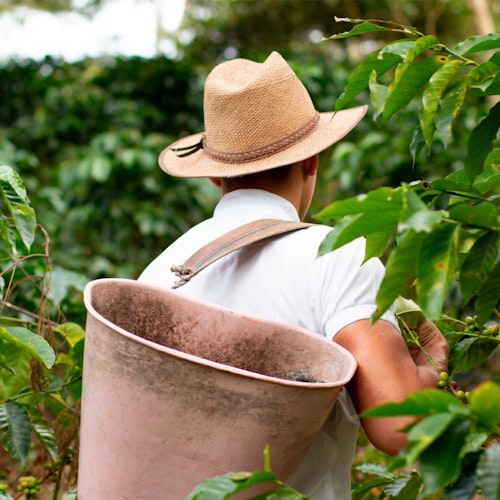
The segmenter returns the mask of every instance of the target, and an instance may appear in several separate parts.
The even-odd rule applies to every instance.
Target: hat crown
[[[279,53],[273,52],[264,63],[258,63],[244,59],[235,59],[218,65],[209,75],[205,85],[204,106],[206,143],[215,150],[228,153],[240,153],[255,150],[277,142],[297,132],[314,119],[316,112],[308,92],[288,64]]]

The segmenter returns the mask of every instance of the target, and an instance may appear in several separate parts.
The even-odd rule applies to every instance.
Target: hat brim
[[[268,170],[300,161],[315,155],[342,139],[357,125],[366,113],[368,107],[364,105],[335,112],[321,113],[319,121],[315,129],[309,134],[295,144],[269,156],[250,161],[235,163],[224,162],[213,159],[200,149],[186,156],[181,157],[171,148],[187,148],[198,143],[202,137],[203,133],[194,134],[180,139],[161,152],[159,159],[159,166],[170,175],[181,177],[236,177]]]

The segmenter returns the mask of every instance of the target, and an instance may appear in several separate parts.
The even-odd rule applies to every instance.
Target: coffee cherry
[[[460,399],[464,401],[465,401],[465,395],[464,391],[460,390],[459,389],[456,393],[456,396]]]
[[[499,332],[499,325],[497,324],[495,324],[493,325],[486,327],[483,332],[485,335],[489,335],[493,336],[498,334]]]
[[[454,380],[453,379],[450,383],[452,388],[455,389],[457,388],[457,382]]]
[[[38,493],[40,490],[40,481],[36,478],[32,476],[23,476],[18,479],[17,491],[21,492],[25,495],[28,500],[33,500],[38,498]]]
[[[449,377],[449,374],[445,371],[441,371],[439,375],[441,381],[448,381]]]
[[[437,384],[438,387],[441,388],[446,388],[448,386],[448,382],[444,380],[439,380]]]

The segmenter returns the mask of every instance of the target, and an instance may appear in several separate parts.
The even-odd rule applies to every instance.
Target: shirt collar
[[[294,206],[287,200],[275,194],[264,190],[254,189],[240,189],[228,193],[223,196],[217,205],[214,212],[214,218],[234,219],[242,223],[264,218],[274,218],[284,220],[288,220],[299,221],[299,216]]]

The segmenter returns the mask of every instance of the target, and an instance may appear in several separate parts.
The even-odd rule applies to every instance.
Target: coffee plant
[[[483,101],[492,103],[484,116],[478,115],[468,138],[465,158],[455,158],[459,167],[445,177],[403,183],[396,188],[382,187],[348,199],[333,202],[316,216],[323,222],[336,221],[335,226],[322,245],[320,253],[328,252],[360,236],[367,239],[366,259],[376,256],[385,259],[387,272],[377,296],[376,320],[394,303],[403,334],[410,345],[419,345],[414,329],[422,317],[433,320],[447,338],[451,349],[449,371],[440,373],[439,387],[413,393],[403,402],[384,405],[365,412],[366,417],[412,415],[422,417],[408,429],[408,444],[399,455],[382,463],[365,463],[355,468],[365,476],[353,485],[352,493],[355,500],[367,498],[469,500],[479,491],[485,500],[498,500],[500,495],[500,378],[497,370],[493,380],[484,381],[471,390],[463,390],[457,382],[463,375],[489,359],[500,343],[498,320],[500,289],[499,239],[500,153],[497,136],[500,125],[500,34],[474,36],[449,49],[434,36],[427,36],[410,27],[384,21],[336,19],[356,25],[350,31],[330,37],[335,40],[377,32],[401,33],[406,37],[385,45],[359,64],[352,73],[343,93],[336,102],[335,111],[348,106],[361,94],[369,94],[376,122],[388,120],[412,101],[420,100],[417,125],[409,146],[416,162],[426,147],[430,154],[435,141],[445,148],[453,141],[453,125],[462,118],[465,108]],[[210,479],[198,487],[189,498],[194,500],[223,499],[244,488],[248,479],[267,481],[270,470],[268,465],[255,476],[228,475]],[[298,492],[282,490],[258,497],[264,499],[304,499]],[[471,58],[489,52],[489,59],[480,62]],[[210,496],[210,491],[217,491],[217,496]],[[446,310],[456,303],[454,311]],[[415,299],[402,299],[401,294]]]
[[[20,177],[10,166],[0,166],[0,284],[1,298],[0,321],[0,442],[8,455],[1,454],[0,462],[0,500],[13,498],[6,492],[10,484],[17,493],[15,498],[37,499],[42,484],[49,484],[53,499],[59,498],[60,489],[70,490],[76,479],[76,452],[78,445],[78,425],[84,330],[77,324],[66,322],[60,310],[60,304],[65,300],[70,300],[72,289],[81,289],[86,280],[80,276],[55,267],[51,262],[49,237],[43,227],[37,225],[36,216]]]

